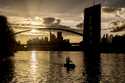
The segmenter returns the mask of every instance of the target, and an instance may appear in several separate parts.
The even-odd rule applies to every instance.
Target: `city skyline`
[[[101,16],[102,22],[102,29],[106,29],[101,31],[101,34],[107,34],[105,33],[114,34],[124,34],[125,31],[124,30],[116,32],[111,32],[111,30],[110,28],[112,27],[111,23],[115,21],[116,22],[120,20],[121,21],[125,21],[124,15],[125,17],[125,10],[124,5],[125,1],[123,0],[67,0],[52,0],[54,1],[46,0],[20,0],[7,0],[9,1],[0,0],[0,3],[3,3],[1,4],[0,5],[0,14],[2,14],[8,16],[8,19],[10,23],[16,23],[20,24],[21,23],[25,24],[27,23],[34,24],[43,25],[43,18],[48,17],[52,17],[61,20],[60,25],[66,26],[72,28],[77,28],[76,25],[82,22],[84,18],[84,11],[83,13],[84,8],[86,8],[95,4],[101,3],[102,5],[102,12]],[[73,41],[80,39],[80,38],[75,37],[75,38],[71,36],[69,37],[74,39]],[[27,32],[22,35],[28,35],[33,33],[31,32]],[[38,30],[38,34],[44,33],[45,32],[39,31]],[[28,38],[20,38],[24,40],[23,41],[27,39]],[[117,26],[113,26],[114,29]],[[31,28],[32,30],[32,25]],[[125,24],[124,22],[123,24]],[[120,4],[117,4],[118,3]]]

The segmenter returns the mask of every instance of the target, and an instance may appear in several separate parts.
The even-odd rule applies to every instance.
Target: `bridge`
[[[62,28],[50,27],[47,27],[43,28],[33,28],[24,30],[17,32],[14,33],[14,35],[15,35],[26,32],[31,31],[33,29],[37,30],[41,30],[45,31],[48,30],[53,31],[51,30],[56,31],[63,31],[68,32],[81,36],[83,36],[83,32],[82,34],[83,31],[81,30],[70,28]]]

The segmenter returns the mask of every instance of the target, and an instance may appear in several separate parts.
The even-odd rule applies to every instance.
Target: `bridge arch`
[[[68,32],[81,36],[83,36],[82,30],[80,33],[80,30],[75,29],[70,29],[72,28],[68,29],[64,28],[66,29],[62,28],[34,28],[32,29],[41,30],[48,30],[53,31],[51,30],[63,31]],[[20,32],[15,32],[14,35],[15,35],[26,32],[33,30],[31,29],[26,29],[28,30],[18,31]]]

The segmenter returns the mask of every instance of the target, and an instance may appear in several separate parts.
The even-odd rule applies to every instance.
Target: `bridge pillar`
[[[84,12],[84,24],[83,39],[84,40],[83,44],[84,50],[85,60],[84,60],[85,62],[87,78],[86,79],[86,83],[101,83],[99,82],[100,80],[100,56],[99,47],[100,39],[101,23],[101,5],[99,4],[97,5],[95,5],[89,8],[86,8]]]

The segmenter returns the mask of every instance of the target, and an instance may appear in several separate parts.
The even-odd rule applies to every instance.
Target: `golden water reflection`
[[[0,63],[0,83],[83,83],[85,80],[86,76],[84,62],[84,56],[82,52],[80,51],[58,51],[20,51],[14,54],[16,55],[10,59],[6,60],[5,61]],[[124,83],[125,81],[125,54],[112,54],[108,53],[110,54],[101,54],[101,83]],[[63,65],[67,56],[69,56],[76,65],[76,67],[73,71],[67,72]]]
[[[37,57],[36,51],[32,51],[31,57],[30,68],[30,75],[34,83],[37,81],[37,76],[36,78],[37,74],[36,76],[38,67],[37,65],[38,65],[37,59],[36,55]]]
[[[15,60],[16,60],[15,64],[16,78],[17,79],[19,83],[21,82],[22,83],[62,83],[60,82],[65,83],[74,82],[75,80],[75,83],[81,83],[79,82],[83,81],[82,70],[83,72],[83,67],[82,54],[79,52],[58,52],[42,51],[21,51],[17,53],[16,52]],[[65,61],[65,57],[69,55],[73,61],[77,66],[77,68],[75,68],[75,70],[68,73],[67,74],[65,67],[64,69],[63,64]]]

